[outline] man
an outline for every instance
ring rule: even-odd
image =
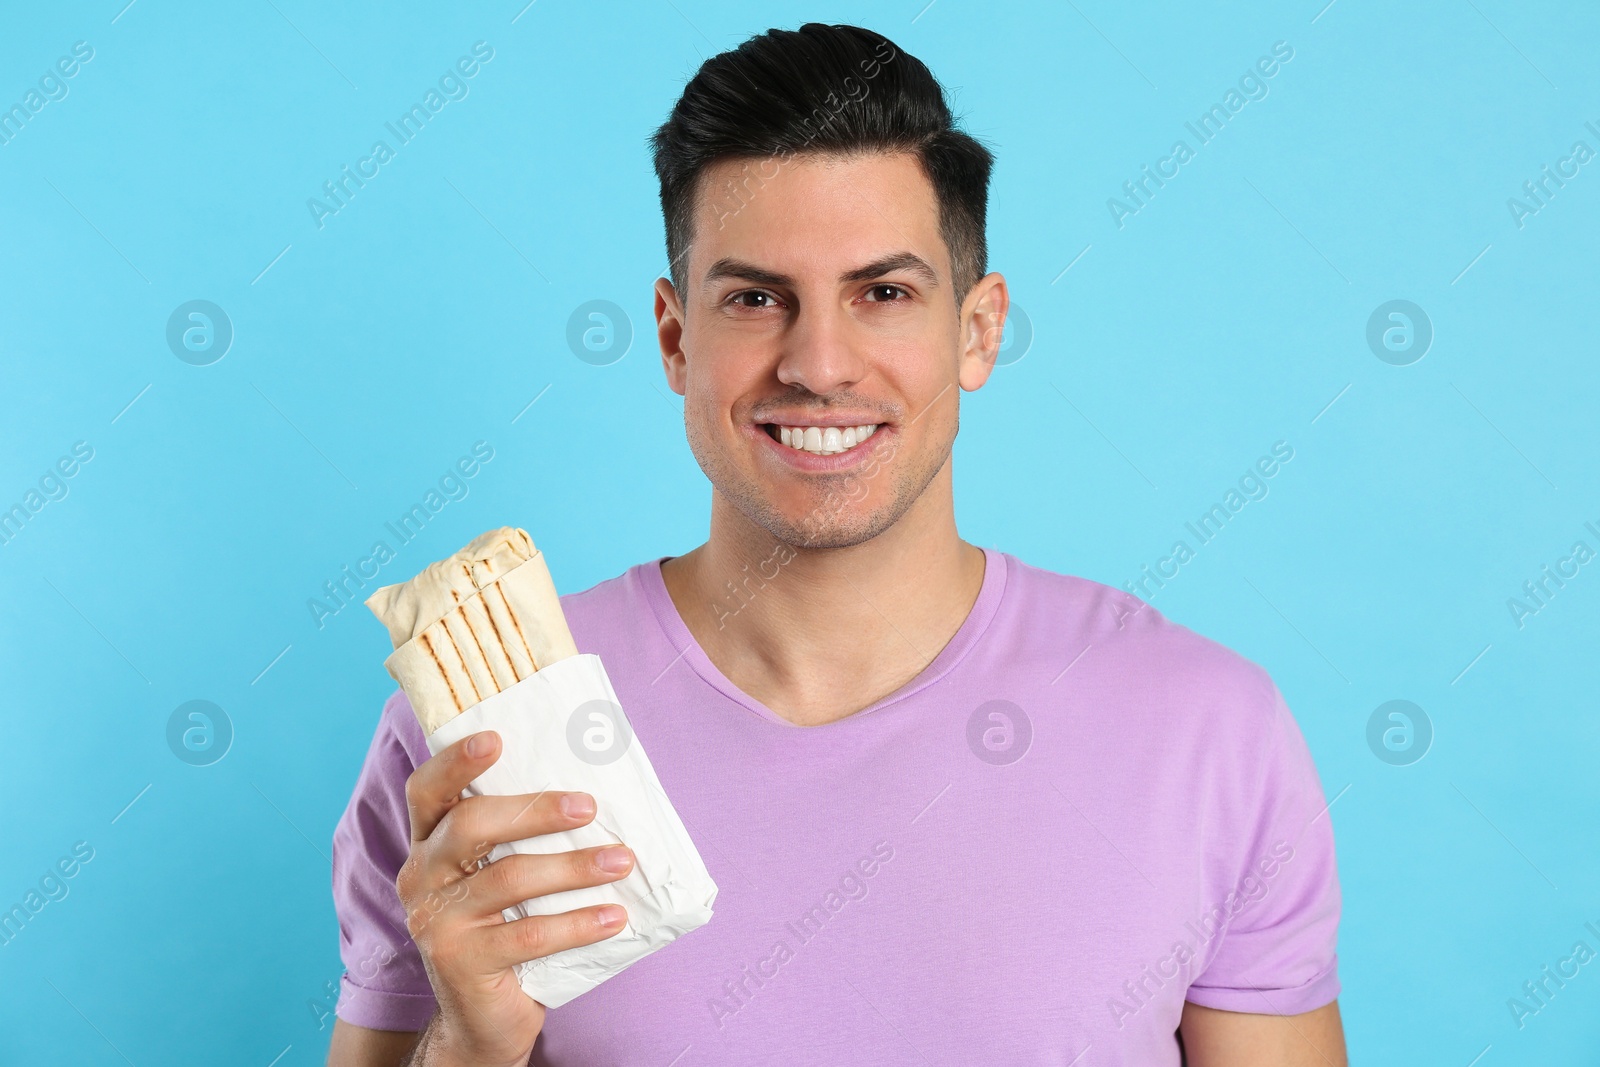
[[[983,386],[996,358],[1009,298],[1003,277],[986,272],[984,226],[990,152],[954,127],[939,85],[921,63],[869,30],[815,24],[761,35],[703,65],[654,139],[672,278],[656,282],[655,317],[667,382],[683,397],[688,442],[714,489],[707,542],[562,599],[578,648],[599,654],[661,779],[721,889],[712,921],[550,1013],[518,989],[513,964],[614,935],[615,907],[504,922],[499,910],[523,899],[613,880],[630,869],[626,847],[474,864],[493,844],[584,824],[607,799],[569,794],[459,800],[459,791],[500,755],[493,731],[462,740],[431,759],[402,693],[389,700],[334,846],[344,977],[330,1063],[342,1065],[1061,1064],[1344,1065],[1335,946],[1340,903],[1331,829],[1318,776],[1293,717],[1264,669],[1168,620],[1130,594],[963,542],[954,523],[951,458],[960,394]]]

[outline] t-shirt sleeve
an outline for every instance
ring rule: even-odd
[[[1262,673],[1270,707],[1259,764],[1241,770],[1259,776],[1250,815],[1239,828],[1234,875],[1224,905],[1226,926],[1215,954],[1187,990],[1187,1001],[1222,1010],[1279,1015],[1300,1014],[1328,1004],[1339,995],[1336,942],[1341,902],[1329,805],[1303,735],[1275,685]]]
[[[416,945],[410,936],[394,882],[410,850],[409,814],[405,794],[406,781],[418,762],[429,755],[419,727],[402,693],[398,692],[386,702],[352,795],[333,835],[333,894],[340,935],[340,953],[345,969],[336,1008],[337,1017],[354,1025],[376,1030],[421,1031],[433,1014],[436,1002]]]

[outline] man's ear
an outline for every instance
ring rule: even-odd
[[[682,340],[684,329],[682,307],[671,281],[664,276],[655,281],[654,315],[656,320],[658,339],[666,380],[670,388],[680,396],[686,394],[686,357],[682,349]]]
[[[1002,340],[1005,321],[1009,306],[1008,288],[1002,274],[991,272],[978,281],[969,291],[963,301],[961,316],[962,349],[958,371],[958,382],[963,390],[972,391],[981,387],[986,381],[994,367]]]

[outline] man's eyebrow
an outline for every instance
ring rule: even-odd
[[[931,286],[938,286],[938,273],[923,259],[912,252],[899,252],[887,256],[841,275],[839,280],[846,283],[871,280],[896,271],[904,271],[919,276]],[[703,288],[723,279],[732,278],[764,285],[783,287],[792,285],[794,280],[787,276],[732,257],[725,257],[713,263],[706,273]]]
[[[841,275],[840,282],[866,281],[898,271],[903,271],[919,276],[931,286],[937,286],[939,281],[937,272],[925,260],[911,252],[899,252],[882,258],[864,266]]]
[[[747,262],[729,257],[725,257],[714,262],[708,270],[703,283],[703,287],[710,287],[713,283],[726,278],[738,279],[754,282],[758,284],[781,287],[790,285],[793,281],[788,276],[761,268]]]

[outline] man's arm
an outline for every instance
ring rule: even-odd
[[[523,901],[617,881],[634,869],[634,854],[621,843],[556,853],[510,854],[479,867],[496,845],[588,826],[597,814],[594,799],[589,794],[548,789],[533,794],[464,796],[464,790],[501,756],[502,741],[497,731],[489,730],[463,737],[415,767],[405,781],[410,849],[395,878],[394,897],[433,994],[436,1009],[404,1061],[435,1067],[524,1067],[546,1018],[546,1008],[520,990],[514,968],[518,963],[601,941],[620,933],[627,920],[626,910],[616,903],[506,920],[505,911]],[[375,1067],[396,1063],[375,1058],[400,1045],[400,1037],[378,1037],[368,1028],[337,1029],[339,1048],[330,1048],[330,1062],[338,1064],[348,1046],[350,1067]],[[388,896],[372,886],[373,896]]]
[[[326,1067],[403,1067],[420,1034],[412,1032],[375,1030],[353,1025],[336,1018]]]
[[[1180,1025],[1187,1067],[1347,1067],[1348,1063],[1338,1003],[1336,999],[1323,1007],[1297,1015],[1270,1015],[1217,1010],[1185,1001]]]

